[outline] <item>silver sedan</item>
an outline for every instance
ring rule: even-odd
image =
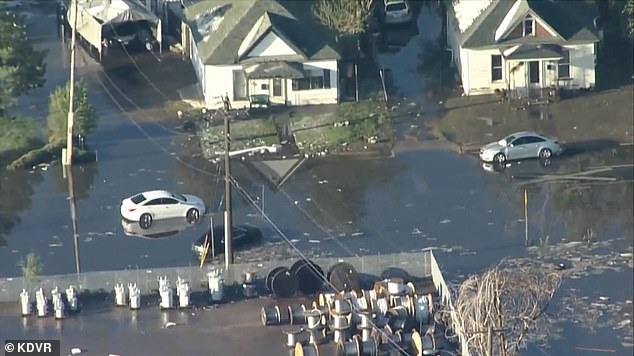
[[[516,132],[501,140],[487,144],[480,149],[480,159],[485,162],[489,162],[502,163],[508,160],[517,160],[531,158],[536,158],[547,159],[555,155],[559,155],[563,152],[563,148],[559,144],[556,139],[552,139],[538,134],[534,132]]]

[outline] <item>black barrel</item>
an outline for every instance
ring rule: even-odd
[[[280,271],[286,269],[286,267],[277,267],[275,268],[269,272],[265,281],[265,285],[267,290],[271,292],[273,292],[272,290],[271,283],[274,276]]]
[[[283,268],[276,271],[272,271],[269,275],[270,279],[270,289],[274,296],[280,298],[287,298],[292,296],[296,293],[297,289],[297,277],[293,274],[287,268],[283,267]]]
[[[298,290],[305,295],[312,295],[320,291],[323,285],[324,279],[325,277],[322,268],[311,260],[301,259],[292,265],[290,271],[296,275],[298,283]]]
[[[331,267],[328,273],[328,280],[337,291],[344,292],[349,292],[352,290],[357,290],[359,286],[359,282],[358,275],[356,270],[353,266],[345,262],[341,262],[336,264]]]

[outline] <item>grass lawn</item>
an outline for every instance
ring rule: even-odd
[[[290,124],[298,146],[303,152],[311,154],[327,150],[334,151],[343,145],[351,144],[361,141],[366,141],[371,137],[379,135],[382,125],[386,122],[388,115],[384,104],[380,102],[367,100],[356,103],[344,103],[337,105],[334,109],[321,112],[299,114],[293,117]]]
[[[581,94],[546,106],[534,105],[525,110],[514,110],[506,103],[498,103],[497,98],[491,95],[454,98],[447,100],[444,105],[445,112],[440,118],[430,123],[432,131],[437,136],[462,145],[467,149],[476,147],[516,131],[532,130],[557,138],[563,142],[575,142],[595,140],[606,140],[631,143],[634,129],[633,117],[634,113],[633,90],[632,85],[618,89]]]

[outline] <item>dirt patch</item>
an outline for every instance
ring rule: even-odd
[[[430,123],[431,130],[436,137],[454,142],[466,148],[476,147],[512,132],[526,130],[536,131],[557,138],[561,141],[568,143],[604,140],[604,141],[632,143],[634,105],[632,100],[634,86],[630,86],[608,91],[583,93],[568,99],[546,105],[533,105],[523,110],[517,110],[507,103],[500,103],[497,97],[492,95],[463,97],[448,99],[444,104],[445,113],[437,120]]]

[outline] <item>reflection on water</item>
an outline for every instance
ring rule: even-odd
[[[286,190],[296,199],[302,199],[303,209],[316,225],[322,226],[330,232],[349,233],[355,232],[360,225],[367,212],[366,194],[370,191],[388,189],[394,189],[395,178],[401,174],[404,168],[402,164],[393,159],[375,160],[358,160],[334,157],[326,160],[309,162],[305,163],[296,174],[288,183],[289,188],[283,188],[282,195]]]
[[[0,246],[6,245],[6,239],[10,234],[12,229],[16,223],[20,222],[19,214],[31,208],[31,196],[33,195],[35,186],[42,182],[42,172],[41,168],[37,168],[29,172],[23,171],[8,171],[4,170],[4,164],[0,164]]]
[[[122,219],[121,222],[124,234],[128,236],[135,236],[150,239],[158,239],[176,235],[183,231],[196,225],[189,222],[184,218],[172,218],[168,219],[155,219],[150,226],[146,228],[141,227],[138,222]],[[198,222],[205,220],[203,217]]]
[[[98,173],[98,163],[79,164],[72,165],[72,169],[74,192],[74,197],[77,202],[88,198],[95,179]],[[58,192],[63,193],[68,196],[69,194],[69,187],[66,176],[63,172],[63,168],[57,163],[50,166],[49,170],[53,171],[54,183],[53,183]]]
[[[565,238],[569,240],[592,240],[613,235],[632,238],[633,190],[634,170],[631,147],[617,150],[609,150],[555,159],[545,165],[538,160],[531,160],[509,163],[504,167],[482,166],[487,173],[499,173],[489,181],[490,190],[500,198],[511,202],[518,214],[523,214],[523,192],[525,188],[529,197],[529,223],[537,231],[531,236],[536,240]]]

